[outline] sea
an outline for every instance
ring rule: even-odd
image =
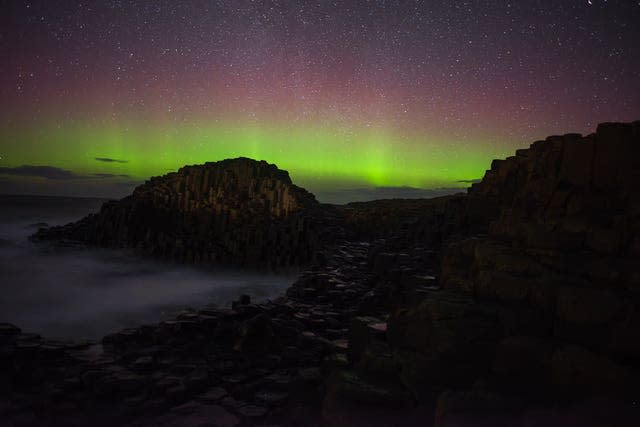
[[[212,305],[224,307],[244,293],[250,295],[254,301],[262,302],[279,297],[296,278],[295,273],[279,275],[233,269],[213,268],[198,268],[181,265],[175,265],[143,258],[127,250],[104,249],[81,246],[62,246],[48,242],[32,242],[27,238],[41,227],[66,224],[98,210],[105,200],[88,198],[0,195],[0,322],[12,323],[26,332],[37,333],[47,338],[67,340],[98,340],[104,335],[129,327],[158,322],[173,317],[181,311]]]

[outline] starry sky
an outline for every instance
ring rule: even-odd
[[[420,196],[444,189],[461,188],[481,177],[493,158],[502,158],[547,135],[570,132],[591,133],[599,122],[640,120],[640,4],[637,0],[399,1],[306,1],[186,0],[182,1],[0,0],[0,192],[121,197],[142,180],[191,164],[239,156],[264,159],[290,171],[295,182],[332,201],[341,192],[351,198],[403,195]]]

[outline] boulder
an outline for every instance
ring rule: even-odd
[[[361,316],[361,317],[352,318],[349,330],[349,342],[348,353],[351,361],[355,361],[359,360],[366,347],[376,340],[381,341],[385,341],[386,339],[387,323],[381,320],[373,317]]]
[[[247,353],[261,354],[273,346],[274,333],[269,316],[263,313],[255,316],[241,323],[234,347],[235,350]]]

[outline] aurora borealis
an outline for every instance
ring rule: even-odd
[[[503,157],[539,138],[559,132],[592,132],[598,122],[640,119],[640,4],[636,1],[313,1],[123,1],[3,0],[0,33],[0,192],[24,191],[89,195],[88,190],[121,196],[126,185],[185,165],[239,156],[264,159],[290,171],[294,181],[312,190],[378,187],[455,188],[481,176],[493,158]],[[54,167],[71,173],[65,179],[26,173],[21,165]]]

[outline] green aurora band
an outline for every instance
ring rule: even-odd
[[[184,165],[195,164],[241,156],[267,161],[289,171],[294,182],[310,189],[397,186],[407,186],[419,188],[462,188],[469,185],[465,181],[481,177],[493,158],[505,156],[512,150],[504,146],[502,152],[488,141],[460,144],[441,136],[428,136],[418,133],[408,136],[380,127],[365,127],[346,129],[339,126],[321,126],[310,124],[265,125],[261,123],[240,123],[229,121],[203,125],[183,124],[158,126],[135,124],[86,125],[53,123],[35,128],[20,126],[5,127],[0,132],[4,148],[1,154],[3,166],[36,165],[50,165],[70,170],[79,174],[111,173],[128,175],[132,178],[140,180],[173,171]],[[96,157],[123,159],[126,163],[95,161]]]

